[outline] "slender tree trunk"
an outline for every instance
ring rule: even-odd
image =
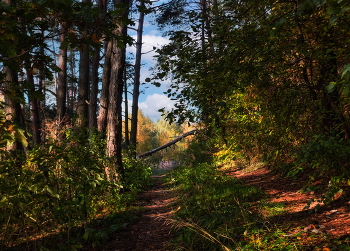
[[[96,116],[97,109],[97,105],[98,85],[99,81],[98,76],[99,78],[98,73],[100,57],[100,49],[96,46],[95,51],[96,54],[93,61],[91,79],[91,90],[90,95],[89,116],[89,132],[90,136],[95,132],[97,124],[97,114]]]
[[[84,45],[83,48],[80,53],[79,74],[78,91],[78,95],[77,114],[78,118],[77,121],[77,125],[80,129],[81,128],[87,127],[88,111],[88,102],[87,104],[88,99],[89,79],[90,75],[89,58],[88,46]]]
[[[39,89],[41,93],[42,93],[44,98],[42,102],[39,101],[38,104],[39,108],[41,112],[42,117],[41,130],[41,142],[44,143],[45,143],[46,135],[45,115],[45,111],[46,103],[45,104],[46,97],[46,93],[45,88],[46,90],[45,82],[45,78],[44,74],[42,70],[39,70]]]
[[[44,98],[41,103],[39,100],[37,104],[41,113],[43,120],[42,118],[41,129],[41,142],[45,143],[45,119],[44,115],[45,109],[45,98],[46,100],[45,93],[45,78],[44,65],[42,61],[41,64],[39,68],[39,92],[43,94]],[[44,55],[44,47],[42,46],[40,46],[40,51],[41,55]],[[43,31],[42,34],[43,36]]]
[[[139,92],[140,84],[140,72],[141,66],[142,38],[143,29],[144,17],[144,13],[141,9],[139,19],[139,24],[137,32],[136,53],[135,63],[135,67],[134,86],[133,95],[132,112],[131,125],[130,142],[133,148],[136,150],[137,134],[137,128],[138,108]],[[140,8],[144,8],[145,5],[144,0],[140,0]],[[136,156],[136,151],[134,151],[134,152]]]
[[[107,131],[107,157],[115,157],[115,163],[118,173],[121,174],[121,177],[123,180],[124,174],[122,163],[121,147],[122,135],[122,105],[123,83],[123,73],[125,66],[125,55],[126,49],[117,47],[117,41],[113,38],[113,52],[111,55],[111,73],[109,89],[108,115],[107,122],[108,126]],[[115,6],[122,4],[126,5],[127,9],[123,14],[123,17],[128,17],[128,12],[129,0],[115,0]],[[127,32],[126,27],[120,26],[115,30],[115,34],[119,36],[125,36]],[[109,169],[106,173],[109,174]],[[108,176],[111,178],[111,175]]]
[[[38,100],[34,97],[33,96],[30,100],[31,106],[32,119],[33,135],[33,140],[34,144],[40,144],[41,142],[41,138],[40,131],[41,133],[40,126],[40,121],[38,105]],[[29,69],[27,71],[27,79],[32,85],[31,91],[33,92],[35,91],[34,80],[33,75]]]
[[[57,110],[58,136],[60,133],[60,131],[63,126],[64,121],[66,114],[66,100],[67,78],[67,47],[65,48],[60,48],[59,53],[59,68],[62,70],[58,73],[57,84]],[[62,45],[65,38],[66,29],[65,25],[67,24],[63,23],[62,22],[61,27],[60,44]]]
[[[54,64],[57,65],[56,58],[55,43],[54,39],[52,37],[52,49],[54,53],[53,52]],[[58,76],[57,78],[57,73],[55,70],[54,75],[54,92],[57,96],[57,85],[58,85],[57,83],[58,79],[57,81]],[[61,29],[62,31],[62,28]]]
[[[95,48],[95,52],[96,54],[94,58],[92,67],[91,84],[90,100],[89,113],[89,132],[90,136],[96,131],[97,123],[97,102],[98,90],[99,76],[98,72],[100,59],[100,49],[97,45]],[[98,6],[100,10],[100,11],[104,11],[104,4],[102,0],[98,0]],[[101,34],[97,34],[97,38],[99,39]]]
[[[78,114],[77,126],[80,128],[87,128],[88,124],[88,100],[89,90],[90,82],[89,84],[90,76],[89,51],[88,45],[84,44],[81,48],[80,52],[79,71],[78,93],[78,97],[77,116]],[[87,36],[89,31],[85,29],[82,36],[85,37]],[[90,0],[82,0],[82,2],[90,2]]]
[[[124,84],[125,102],[125,143],[126,147],[128,147],[130,143],[129,140],[129,123],[128,106],[128,97],[127,93],[128,93],[127,83],[127,79],[126,68],[124,71]]]
[[[200,0],[200,7],[202,12],[201,23],[201,43],[203,55],[204,58],[205,54],[205,23],[206,5],[206,0]]]
[[[117,48],[117,42],[114,40],[113,52],[111,60],[111,75],[109,89],[109,101],[108,105],[107,126],[107,157],[116,157],[116,163],[118,171],[123,175],[122,161],[121,156],[121,141],[122,135],[120,132],[120,127],[122,123],[121,109],[123,88],[123,74],[124,66],[125,48]],[[120,34],[122,33],[122,27],[116,31]]]
[[[101,134],[105,133],[106,128],[107,124],[108,101],[108,96],[110,79],[111,75],[111,56],[112,52],[113,40],[109,41],[107,46],[104,64],[104,66],[102,78],[102,91],[100,97],[100,107],[98,121],[98,130]]]

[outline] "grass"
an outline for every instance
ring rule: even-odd
[[[169,186],[176,190],[179,198],[174,206],[177,210],[172,223],[179,236],[172,241],[175,250],[283,250],[350,250],[348,243],[330,239],[325,235],[313,235],[302,231],[304,226],[300,226],[298,234],[288,235],[292,230],[297,230],[288,222],[279,219],[288,214],[284,203],[272,203],[267,201],[267,195],[259,189],[245,184],[237,178],[223,176],[221,172],[217,170],[215,166],[205,163],[189,167],[177,167],[167,175],[167,181]]]

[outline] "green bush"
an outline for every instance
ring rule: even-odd
[[[131,189],[140,189],[149,184],[150,170],[138,161],[124,160],[126,178],[125,185],[118,181],[107,180],[105,173],[105,168],[110,165],[110,159],[106,158],[104,152],[105,142],[100,140],[95,135],[83,143],[83,136],[67,129],[65,133],[65,138],[59,141],[51,140],[44,145],[37,145],[29,152],[27,157],[18,153],[16,159],[4,151],[0,153],[0,202],[1,248],[17,245],[27,241],[33,236],[44,236],[54,233],[61,232],[66,237],[62,248],[67,251],[67,246],[72,247],[78,243],[79,237],[83,240],[84,228],[89,226],[98,217],[123,210],[130,205],[135,199],[134,193],[121,193],[121,188],[125,186]]]

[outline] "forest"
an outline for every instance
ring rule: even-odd
[[[350,165],[350,97],[350,2],[346,0],[163,0],[0,0],[0,250],[312,250],[350,250]],[[173,110],[161,109],[162,117],[155,122],[142,112],[139,99],[144,85],[168,87],[164,94],[175,103]],[[156,54],[150,75],[141,83],[143,36],[146,18],[171,42],[153,50]],[[126,51],[133,46],[137,52],[130,58]],[[130,34],[131,29],[137,32],[135,40]],[[129,112],[128,96],[133,96]]]

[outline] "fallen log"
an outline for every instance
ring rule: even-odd
[[[162,146],[157,148],[150,151],[137,156],[137,158],[142,158],[153,154],[161,150],[171,146],[172,145],[173,145],[182,139],[190,135],[194,135],[194,134],[199,131],[196,129],[193,130],[183,134],[172,141]]]

